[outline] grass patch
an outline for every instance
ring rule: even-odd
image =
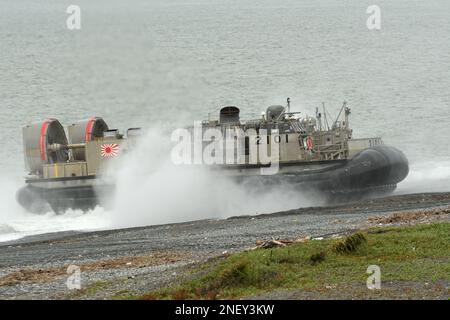
[[[311,255],[310,259],[309,259],[312,265],[314,265],[323,262],[325,260],[326,254],[325,252],[321,252],[319,253],[318,253]]]
[[[117,292],[108,299],[115,300],[134,300],[138,298],[137,296],[133,294],[128,290],[124,289],[126,290],[121,290]]]
[[[421,282],[450,281],[450,223],[440,223],[436,224],[402,227],[379,228],[371,229],[364,233],[356,233],[343,239],[330,239],[300,243],[281,248],[262,249],[234,254],[226,258],[210,262],[201,266],[207,272],[191,280],[182,282],[172,287],[149,293],[143,298],[152,299],[211,299],[236,298],[278,289],[311,289],[356,282],[365,285],[368,276],[366,268],[370,265],[378,265],[381,269],[382,281],[416,281]]]
[[[366,236],[360,232],[359,232],[352,235],[346,237],[342,240],[334,244],[333,249],[334,252],[340,254],[351,253],[356,251],[363,243],[367,242]]]
[[[73,298],[77,298],[83,296],[93,296],[98,292],[109,287],[111,283],[107,281],[96,281],[89,283],[87,286],[83,287],[79,290],[74,291],[68,295],[68,297]]]

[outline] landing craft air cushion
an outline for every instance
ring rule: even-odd
[[[355,139],[349,124],[350,110],[345,102],[337,119],[330,125],[326,116],[317,110],[315,117],[301,116],[296,112],[291,112],[289,98],[287,105],[270,106],[259,119],[241,121],[239,108],[232,106],[221,108],[218,120],[207,119],[201,123],[202,145],[212,144],[212,140],[202,135],[209,129],[219,130],[225,134],[231,130],[245,133],[234,137],[233,151],[235,163],[224,162],[208,166],[219,177],[226,177],[250,187],[262,186],[266,188],[288,187],[299,192],[312,192],[320,194],[329,201],[347,201],[392,193],[398,184],[406,178],[409,172],[408,160],[400,150],[384,144],[380,137]],[[120,157],[133,147],[140,132],[139,128],[128,129],[126,137],[117,130],[111,130],[102,118],[96,117],[68,126],[68,140],[64,128],[57,119],[50,119],[23,127],[25,163],[28,173],[25,186],[18,191],[17,200],[28,211],[38,213],[45,212],[51,209],[57,213],[63,213],[69,208],[87,210],[103,203],[102,199],[114,193],[114,184],[103,177],[104,169],[111,159]],[[273,166],[273,152],[277,149],[276,171],[264,175],[264,170]],[[265,153],[272,157],[269,164],[258,156]],[[258,157],[252,154],[256,149]]]

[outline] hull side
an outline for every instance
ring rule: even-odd
[[[272,175],[262,175],[256,174],[259,168],[239,169],[233,174],[222,175],[222,178],[230,178],[253,189],[285,187],[304,192],[311,192],[323,194],[326,200],[333,202],[351,201],[369,197],[386,195],[394,191],[398,183],[404,180],[409,172],[409,163],[404,154],[396,148],[383,145],[365,149],[350,160],[340,161],[330,164],[306,164],[283,166],[278,174]],[[85,211],[105,202],[106,196],[114,194],[114,185],[101,182],[93,177],[86,179],[75,179],[29,180],[26,186],[19,190],[17,194],[17,200],[28,211],[38,213],[47,212],[50,208],[57,213],[63,213],[68,209],[80,209]]]

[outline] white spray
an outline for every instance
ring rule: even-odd
[[[123,158],[107,171],[115,176],[116,191],[115,196],[110,199],[114,205],[112,212],[113,224],[118,227],[148,225],[207,219],[223,218],[236,215],[264,213],[284,210],[317,204],[317,201],[308,200],[297,191],[291,191],[289,187],[267,188],[238,184],[222,176],[210,172],[205,167],[193,165],[183,166],[175,165],[170,158],[170,152],[173,145],[168,137],[157,130],[150,130],[130,154]]]
[[[19,175],[9,174],[4,174],[0,183],[0,242],[18,239],[30,235],[73,230],[88,230],[105,229],[111,227],[109,216],[102,208],[96,208],[93,212],[85,213],[79,210],[69,210],[63,215],[57,215],[53,212],[49,212],[39,215],[26,212],[16,201],[15,196],[17,190],[24,184]]]
[[[215,219],[238,215],[247,215],[280,211],[296,208],[325,204],[320,197],[312,198],[287,186],[264,188],[260,186],[239,184],[217,176],[198,166],[177,166],[170,160],[170,152],[173,145],[167,135],[162,134],[162,130],[155,129],[148,132],[131,153],[122,157],[116,165],[108,168],[117,185],[116,192],[109,200],[112,204],[112,209],[108,210],[99,207],[87,213],[71,209],[63,215],[58,216],[50,212],[43,215],[34,215],[26,212],[15,202],[15,192],[24,183],[15,175],[3,175],[0,186],[0,242],[34,234],[72,230],[95,230],[161,224],[206,219]],[[412,163],[409,177],[399,185],[397,193],[409,193],[450,191],[450,162],[432,162]]]
[[[431,161],[421,162],[411,164],[410,169],[410,173],[406,180],[399,184],[397,192],[402,194],[430,192],[446,192],[450,191],[450,161],[446,162],[442,161],[439,162]]]

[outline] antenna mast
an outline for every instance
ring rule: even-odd
[[[325,122],[327,126],[327,130],[329,131],[330,129],[328,121],[327,113],[326,111],[325,104],[326,103],[322,102],[323,110],[324,114]]]
[[[332,126],[336,126],[337,123],[341,115],[343,110],[346,108],[347,104],[346,100],[345,102],[344,100],[343,106],[342,106],[340,111],[335,121],[334,120],[334,125]]]

